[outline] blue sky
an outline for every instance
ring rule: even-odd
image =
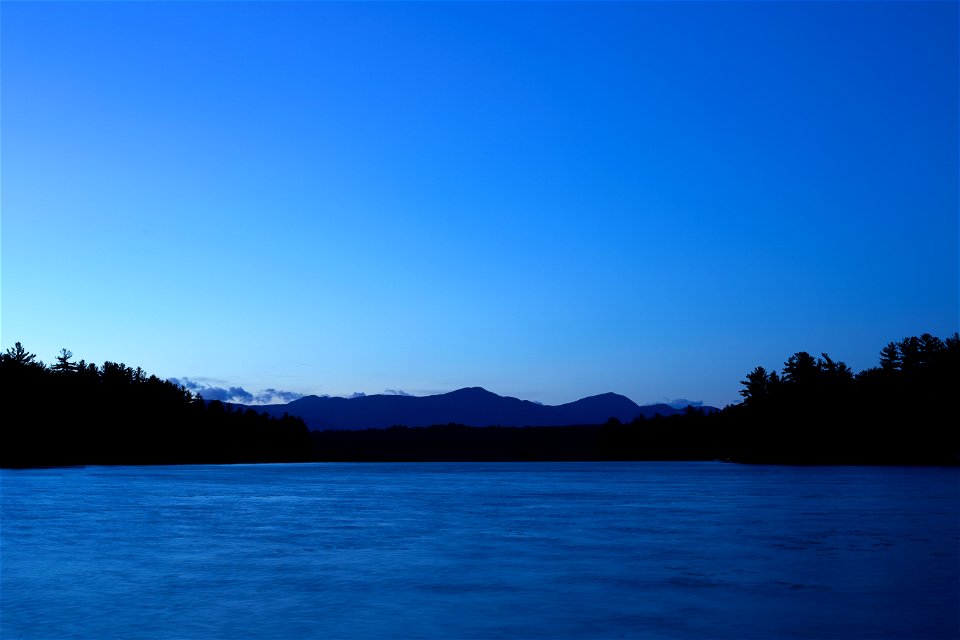
[[[827,352],[858,370],[873,365],[884,342],[928,331],[945,337],[959,325],[958,3],[179,3],[2,3],[2,193],[2,347],[18,340],[49,362],[61,346],[90,361],[114,360],[210,385],[337,395],[398,389],[421,395],[472,386],[553,404],[612,390],[644,404],[683,397],[721,406],[738,400],[739,380],[757,364],[777,369],[793,351]]]

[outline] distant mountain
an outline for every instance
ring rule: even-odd
[[[560,405],[551,406],[499,395],[478,387],[470,387],[443,394],[427,396],[373,395],[351,398],[307,396],[286,404],[257,406],[252,408],[276,416],[281,416],[285,413],[302,418],[311,430],[385,428],[395,425],[414,427],[453,423],[471,426],[562,426],[605,423],[611,416],[627,423],[640,415],[651,417],[658,413],[664,417],[681,412],[665,404],[640,406],[624,396],[609,392]]]

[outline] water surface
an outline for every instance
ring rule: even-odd
[[[0,556],[0,637],[5,638],[493,638],[958,638],[960,632],[960,470],[938,468],[776,467],[707,463],[604,463],[338,464],[133,467],[2,471],[2,544]]]

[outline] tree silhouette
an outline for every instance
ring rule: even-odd
[[[3,362],[18,366],[32,366],[43,367],[43,363],[36,360],[36,355],[25,350],[20,342],[16,342],[14,347],[7,349],[3,355]]]
[[[768,374],[764,367],[758,366],[752,372],[748,374],[745,380],[739,382],[746,387],[739,392],[744,398],[745,404],[752,405],[760,403],[768,396],[775,385],[779,383],[779,379],[775,371]]]
[[[822,353],[820,358],[817,361],[817,369],[823,379],[834,382],[844,382],[853,380],[853,373],[847,365],[843,362],[835,361],[826,353]]]
[[[914,336],[902,339],[898,344],[898,350],[900,354],[900,370],[906,372],[913,372],[922,362],[920,339]]]
[[[880,350],[880,369],[889,372],[899,370],[901,365],[901,357],[898,344],[894,342],[890,342]]]
[[[53,365],[53,370],[62,373],[69,373],[76,370],[76,365],[71,360],[73,353],[69,350],[65,348],[62,348],[59,355],[56,358],[56,364]]]
[[[792,355],[784,364],[782,379],[785,383],[800,385],[808,385],[816,379],[818,371],[817,362],[808,352],[802,351]]]

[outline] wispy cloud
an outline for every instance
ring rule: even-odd
[[[676,409],[683,409],[689,406],[696,407],[700,407],[704,405],[704,401],[696,401],[680,398],[671,400],[666,398],[664,403]]]
[[[411,397],[414,395],[403,390],[395,389],[386,389],[383,391],[383,395],[391,395],[406,396]]]
[[[232,386],[226,387],[211,385],[184,377],[182,378],[168,378],[170,382],[199,394],[206,400],[218,400],[224,402],[255,405],[268,404],[277,404],[288,403],[301,397],[305,394],[296,392],[270,388],[255,392],[251,392],[239,386]]]
[[[266,403],[268,402],[264,399],[268,397],[270,402],[275,402],[278,400],[285,403],[301,398],[304,394],[297,392],[268,388],[255,395],[255,400],[262,403]]]

